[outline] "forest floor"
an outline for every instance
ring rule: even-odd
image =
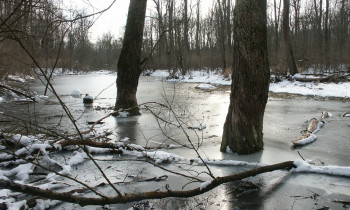
[[[154,101],[161,103],[171,102],[175,111],[189,127],[197,127],[205,125],[205,129],[195,132],[191,129],[186,129],[192,140],[201,145],[200,155],[207,160],[213,175],[220,176],[240,172],[261,164],[272,164],[285,161],[307,159],[311,160],[316,164],[308,166],[307,173],[279,171],[264,174],[237,182],[225,184],[207,193],[192,198],[149,200],[150,205],[157,209],[334,209],[349,208],[344,203],[336,201],[350,201],[349,179],[350,175],[349,160],[350,149],[348,145],[350,118],[341,116],[345,111],[350,111],[349,98],[349,83],[331,83],[321,87],[317,83],[310,84],[288,81],[270,84],[270,96],[265,113],[264,126],[264,137],[265,147],[263,151],[250,155],[240,155],[219,152],[223,124],[225,119],[229,102],[229,85],[231,81],[213,73],[202,71],[192,72],[192,75],[169,80],[166,71],[156,71],[149,76],[141,76],[137,95],[139,103]],[[141,116],[113,118],[104,119],[103,124],[97,126],[91,137],[105,136],[104,141],[154,148],[160,146],[164,149],[148,151],[155,152],[151,159],[169,169],[184,172],[204,171],[205,167],[197,161],[191,163],[197,156],[194,151],[181,146],[189,143],[180,129],[160,126],[150,111],[143,109]],[[86,74],[73,75],[61,74],[54,77],[53,84],[83,130],[90,127],[89,122],[93,122],[111,112],[115,98],[115,73],[103,71]],[[146,153],[136,151],[121,155],[114,155],[105,150],[91,149],[94,158],[105,160],[99,163],[113,182],[118,182],[117,186],[125,193],[150,190],[164,190],[167,184],[171,189],[191,189],[200,183],[187,184],[188,180],[164,171],[142,162],[121,161],[115,162],[116,158],[139,158]],[[38,125],[57,129],[63,132],[72,131],[71,124],[64,114],[55,98],[50,94],[46,97],[41,96],[44,88],[39,82],[28,79],[30,93],[36,93],[37,103],[28,102],[24,97],[5,91],[0,108],[1,132],[9,138],[18,139],[18,135],[6,133],[6,125],[20,125],[8,115],[32,121]],[[1,152],[1,160],[0,177],[4,176],[21,182],[48,189],[67,191],[77,187],[76,183],[61,177],[49,177],[50,173],[38,169],[30,171],[25,163],[17,162],[8,167],[5,154]],[[40,161],[54,160],[67,169],[69,174],[93,186],[105,181],[95,169],[92,163],[84,158],[83,152],[78,151],[52,152],[45,154]],[[299,135],[307,126],[307,122],[312,118],[321,119],[321,112],[325,110],[333,114],[331,118],[323,119],[327,124],[317,133],[318,140],[301,148],[291,149],[291,140]],[[27,204],[23,201],[33,197],[3,189],[0,192],[0,202],[14,209]],[[46,200],[34,197],[37,201],[36,208],[81,209],[79,205]],[[73,97],[72,93],[78,89],[96,97],[93,107],[84,107],[81,97]],[[129,209],[136,203],[144,205],[140,202],[126,204],[99,206],[87,206],[83,209]],[[41,134],[21,136],[21,140],[31,140],[36,143],[52,139]],[[27,82],[13,77],[11,82],[23,87]],[[102,192],[108,194],[114,192],[106,187],[100,187]],[[164,132],[179,141],[175,143],[164,136]],[[156,181],[143,181],[162,176],[167,178]],[[272,91],[275,84],[283,91],[276,93]],[[300,88],[297,94],[288,94],[296,87]],[[199,176],[205,180],[210,178],[203,174]],[[23,173],[19,175],[15,169],[22,169]],[[12,130],[24,133],[23,129]],[[62,170],[56,165],[56,170]],[[6,150],[2,145],[1,150]]]

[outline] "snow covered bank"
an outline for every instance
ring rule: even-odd
[[[316,84],[312,82],[308,82],[288,81],[281,81],[283,82],[275,83],[271,83],[270,85],[270,89],[268,89],[272,92],[279,93],[290,93],[295,94],[308,95],[326,97],[336,97],[349,98],[350,96],[350,82],[344,83],[337,83],[339,84],[331,83],[322,83]]]
[[[287,81],[288,80],[276,83],[270,83],[270,91],[277,93],[286,93],[306,95],[325,97],[333,97],[350,98],[350,82],[338,83],[321,83],[317,84],[313,82],[309,82]],[[231,85],[231,81],[230,77],[226,78],[217,71],[207,71],[203,70],[201,71],[190,71],[187,75],[183,76],[179,76],[179,79],[167,79],[167,81],[185,82],[202,83],[210,84],[215,85]],[[152,76],[168,78],[170,73],[166,70],[157,70],[149,74]]]
[[[204,83],[222,85],[231,85],[231,80],[229,76],[229,78],[225,78],[224,76],[220,74],[215,71],[201,70],[197,70],[199,71],[191,71],[187,74],[183,76],[178,74],[176,75],[180,78],[178,79],[169,79],[166,81],[181,82]],[[151,76],[160,77],[169,77],[169,71],[165,70],[156,70],[150,74]]]

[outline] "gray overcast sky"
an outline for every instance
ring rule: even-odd
[[[129,3],[129,0],[117,0],[114,4],[108,11],[104,12],[101,16],[95,16],[95,19],[99,17],[91,28],[89,32],[90,37],[93,42],[95,41],[105,33],[110,32],[114,37],[118,37],[122,36],[124,31],[123,27],[125,26]],[[64,0],[65,7],[70,8],[85,9],[86,13],[91,13],[95,12],[100,11],[108,7],[114,0]],[[201,0],[202,9],[203,13],[207,13],[208,8],[212,6],[211,5],[213,0]],[[148,0],[147,10],[154,9],[154,4],[152,0]]]

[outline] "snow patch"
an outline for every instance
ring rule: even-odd
[[[176,162],[182,160],[183,158],[175,154],[169,153],[162,151],[156,151],[152,152],[145,152],[146,157],[150,158],[155,161],[156,164],[160,164],[164,162]]]
[[[350,177],[350,167],[336,166],[318,166],[312,165],[305,161],[301,160],[296,160],[295,162],[294,160],[294,165],[297,167],[291,170],[294,172],[307,172],[312,173],[325,174],[343,176]]]
[[[23,201],[15,202],[6,202],[7,208],[9,210],[15,210],[22,209],[24,207],[25,210],[27,208],[25,208],[26,206],[26,202],[28,201],[24,200],[21,200]]]
[[[181,148],[184,146],[180,145],[170,144],[167,148],[170,149]]]
[[[140,145],[133,144],[129,144],[128,146],[133,149],[141,151],[145,151],[145,148]]]
[[[125,137],[119,140],[121,142],[125,142],[129,141],[129,138],[127,137]]]
[[[0,177],[8,177],[15,176],[16,180],[23,181],[29,179],[29,173],[30,175],[33,171],[32,170],[32,164],[30,163],[26,163],[28,164],[23,164],[19,165],[16,167],[12,169],[7,171],[3,170],[0,170]]]
[[[97,154],[106,153],[110,151],[110,149],[108,148],[99,148],[88,146],[87,145],[87,149],[89,153],[93,153]]]
[[[55,206],[61,202],[62,201],[52,200],[47,200],[37,199],[36,201],[37,203],[35,207],[32,209],[37,210],[42,210],[49,209],[51,207]]]
[[[168,77],[170,75],[168,70],[157,70],[155,71],[150,74],[150,75],[154,77]]]
[[[226,153],[231,154],[233,154],[233,152],[229,146],[227,146],[226,149]]]
[[[251,162],[242,161],[232,160],[211,160],[206,158],[200,159],[198,158],[194,160],[199,164],[203,164],[203,162],[207,164],[213,165],[230,166],[255,166],[253,167],[260,166],[264,166],[264,164]]]
[[[206,188],[207,188],[208,185],[211,184],[211,181],[208,181],[201,183],[200,187],[200,191],[201,191]]]
[[[74,97],[78,98],[82,95],[82,91],[80,89],[76,89],[72,91],[71,96]]]
[[[216,89],[216,87],[212,85],[208,84],[199,84],[201,85],[197,85],[196,88],[198,89],[207,90],[212,89]]]
[[[17,76],[13,75],[8,75],[8,79],[10,79],[10,80],[22,83],[25,83],[27,81],[25,79],[21,77],[16,75]]]
[[[286,81],[288,80],[277,83],[271,83],[269,89],[269,91],[279,93],[290,93],[295,94],[306,95],[326,97],[340,97],[349,98],[350,96],[350,84],[349,82],[345,83],[337,83],[339,84],[331,83],[320,83],[317,85],[314,83],[310,82],[288,81]]]
[[[121,111],[119,113],[118,111],[118,116],[117,117],[123,118],[127,118],[129,116],[129,112]]]
[[[206,122],[205,124],[204,122],[200,124],[199,131],[201,131],[205,129],[206,127]]]
[[[77,165],[81,163],[86,159],[84,158],[88,158],[85,152],[81,151],[75,151],[74,150],[73,155],[68,161],[67,164],[71,166]]]

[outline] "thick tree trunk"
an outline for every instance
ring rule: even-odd
[[[291,42],[289,32],[290,34],[289,23],[289,10],[290,0],[284,0],[283,17],[283,33],[285,46],[285,50],[287,58],[287,68],[289,69],[289,73],[294,76],[297,72],[298,74],[297,68],[295,62],[294,54],[293,49]]]
[[[235,16],[234,23],[234,49],[233,53],[234,59],[230,100],[230,104],[224,128],[223,137],[221,147],[221,151],[226,151],[228,146],[234,152],[241,154],[247,154],[259,151],[263,149],[263,117],[268,96],[269,80],[270,74],[267,53],[267,40],[266,17],[266,0],[237,0],[234,12]]]
[[[115,106],[115,110],[124,109],[134,107],[138,105],[136,95],[140,73],[141,73],[140,62],[142,42],[147,0],[131,0],[130,3],[126,27],[123,41],[123,45],[119,59],[118,64],[117,91],[117,98]],[[132,114],[139,114],[139,110],[140,109],[136,108],[129,111]]]

